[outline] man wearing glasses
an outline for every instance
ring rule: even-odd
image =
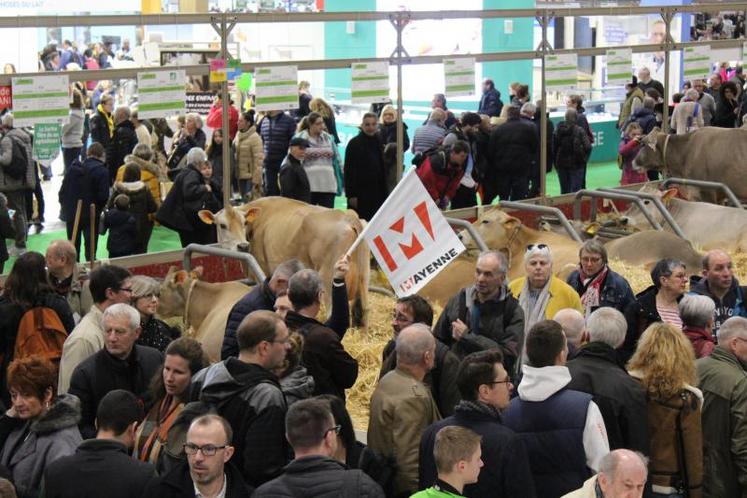
[[[236,466],[230,460],[235,450],[231,443],[233,436],[233,430],[227,420],[217,415],[210,414],[197,417],[190,425],[184,446],[187,462],[180,464],[166,474],[152,481],[144,493],[144,498],[249,498],[252,490],[245,482]]]
[[[109,306],[119,303],[130,303],[132,290],[130,279],[131,274],[128,270],[114,265],[104,265],[93,270],[90,275],[89,287],[94,303],[65,341],[63,348],[59,371],[58,394],[67,393],[70,385],[70,379],[76,367],[87,358],[103,348],[105,340],[104,332],[102,326],[103,313]]]
[[[256,487],[278,476],[288,461],[288,453],[284,423],[287,406],[278,380],[272,371],[282,366],[290,346],[288,329],[283,321],[276,313],[266,310],[257,310],[246,316],[241,322],[237,331],[239,357],[231,357],[198,372],[193,378],[190,391],[206,407],[215,407],[235,431],[230,441],[235,450],[233,459],[245,481],[250,485]]]
[[[328,401],[316,398],[312,398],[295,402],[289,409],[285,421],[287,438],[294,451],[295,458],[284,470],[283,475],[263,485],[254,492],[253,498],[316,496],[351,496],[373,498],[384,498],[384,493],[380,486],[361,470],[348,470],[345,464],[334,459],[341,425],[336,425]]]
[[[526,449],[515,432],[503,425],[500,411],[508,407],[514,386],[503,365],[503,356],[499,349],[471,353],[461,362],[456,382],[463,400],[456,406],[454,415],[432,425],[424,431],[420,444],[419,486],[422,490],[436,483],[437,471],[434,455],[434,447],[437,433],[444,427],[458,426],[470,429],[481,436],[482,458],[484,466],[476,483],[465,486],[463,495],[471,498],[490,497],[535,497],[534,488]]]

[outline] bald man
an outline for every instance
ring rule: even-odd
[[[562,498],[582,498],[591,497],[614,498],[642,498],[647,478],[647,459],[639,453],[624,449],[619,449],[611,452],[601,459],[599,473],[586,481],[581,489],[565,494]]]
[[[715,304],[714,318],[712,330],[714,341],[718,344],[718,333],[721,326],[727,319],[733,316],[747,317],[747,306],[744,299],[747,294],[747,287],[740,286],[734,274],[732,259],[724,250],[709,250],[702,259],[702,277],[699,281],[694,277],[691,281],[691,294],[704,295],[711,298]]]
[[[46,252],[46,261],[50,282],[57,293],[66,298],[73,312],[76,325],[94,303],[88,286],[88,273],[85,266],[77,263],[78,256],[74,246],[70,241],[63,239],[51,241]]]
[[[575,309],[571,308],[565,308],[560,310],[554,315],[552,319],[560,324],[566,336],[569,350],[568,355],[569,360],[575,357],[578,348],[586,342],[584,335],[585,325],[585,319],[582,313]]]
[[[420,437],[424,430],[433,423],[441,419],[437,406],[431,395],[429,387],[423,383],[424,376],[434,367],[436,342],[429,327],[423,324],[413,324],[401,330],[396,339],[397,367],[381,378],[371,398],[368,432],[368,446],[385,456],[395,458],[398,469],[395,485],[395,495],[409,496],[418,490],[419,451]]]

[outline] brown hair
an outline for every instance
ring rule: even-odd
[[[436,433],[434,448],[434,457],[438,473],[447,473],[452,472],[454,467],[459,461],[469,461],[480,446],[481,440],[481,436],[469,429],[459,426],[449,426],[443,428]]]
[[[57,384],[57,371],[54,365],[48,360],[44,358],[36,356],[31,356],[14,360],[8,367],[7,372],[7,385],[9,390],[13,389],[17,390],[25,395],[32,395],[43,401],[46,390],[51,388],[53,396],[56,394]]]

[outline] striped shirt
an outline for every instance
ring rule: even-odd
[[[670,324],[682,329],[683,324],[678,311],[674,309],[664,308],[657,306],[657,311],[662,320],[663,321]]]
[[[430,148],[440,145],[446,135],[447,130],[433,121],[428,121],[427,124],[416,129],[412,143],[412,149],[413,153],[422,152]]]

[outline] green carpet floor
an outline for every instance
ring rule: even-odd
[[[619,185],[620,172],[615,161],[607,163],[598,163],[590,164],[587,171],[587,188],[592,189],[600,187],[613,187]],[[156,227],[149,244],[148,252],[156,252],[181,248],[178,235],[171,230],[161,227]],[[43,233],[28,236],[27,246],[29,250],[45,253],[47,247],[52,240],[66,238],[66,233],[62,230]],[[559,195],[560,190],[556,171],[552,171],[547,177],[547,191],[549,196]],[[107,235],[99,237],[99,244],[97,250],[97,259],[108,259],[108,254],[106,247]],[[337,196],[334,207],[341,209],[346,208],[346,200],[344,196]],[[8,273],[12,266],[14,258],[5,263],[4,273]],[[9,248],[13,241],[7,241]]]

